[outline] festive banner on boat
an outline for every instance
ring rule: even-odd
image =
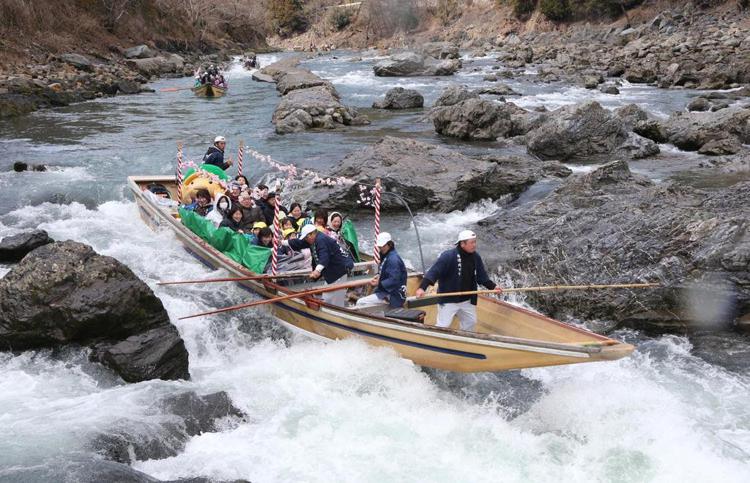
[[[344,239],[348,242],[355,262],[360,262],[361,260],[359,252],[359,246],[357,234],[353,223],[350,219],[346,219],[343,223],[341,229],[341,234]]]
[[[191,211],[180,208],[179,213],[183,224],[202,239],[231,259],[258,274],[263,274],[271,253],[271,249],[250,244],[243,234],[237,233],[226,227],[216,228],[212,222]]]

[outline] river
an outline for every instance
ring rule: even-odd
[[[455,78],[377,79],[371,71],[378,54],[367,52],[337,52],[306,61],[306,66],[334,83],[344,103],[361,108],[374,121],[367,127],[277,136],[269,119],[278,100],[274,85],[254,82],[236,62],[229,70],[230,94],[217,100],[195,98],[190,91],[158,92],[162,88],[185,87],[189,79],[167,79],[151,83],[157,93],[102,99],[0,122],[0,144],[5,155],[0,163],[0,237],[37,226],[48,231],[55,240],[75,239],[123,262],[156,291],[181,334],[190,354],[191,381],[125,384],[104,369],[87,361],[85,349],[0,354],[0,481],[18,481],[18,474],[32,474],[35,481],[62,481],[73,462],[92,457],[90,442],[94,435],[122,430],[158,435],[174,416],[151,404],[160,397],[190,390],[203,394],[226,390],[236,406],[248,415],[241,421],[227,421],[222,431],[192,437],[178,456],[136,462],[133,467],[161,480],[204,476],[215,480],[288,481],[563,481],[662,482],[707,481],[742,482],[750,480],[750,364],[737,362],[733,353],[747,356],[750,345],[742,336],[723,335],[724,352],[700,358],[693,339],[675,335],[652,336],[632,330],[618,330],[613,336],[638,345],[633,356],[613,362],[469,375],[424,370],[390,352],[354,340],[324,343],[289,334],[258,309],[209,319],[176,320],[180,315],[244,301],[246,294],[233,286],[159,287],[158,280],[216,276],[181,249],[170,233],[153,233],[141,221],[124,183],[127,175],[173,172],[176,141],[184,141],[186,157],[198,160],[217,133],[228,137],[228,150],[235,153],[239,140],[274,158],[323,172],[345,154],[387,134],[443,143],[420,112],[381,113],[368,107],[391,86],[417,88],[429,106],[451,81],[479,87],[496,62],[491,58],[471,59]],[[695,93],[624,84],[618,97],[569,85],[535,83],[530,76],[506,81],[524,96],[514,100],[524,107],[556,107],[592,97],[611,109],[634,101],[659,117],[681,109]],[[486,201],[450,214],[421,213],[416,216],[428,264],[446,244],[445,235],[504,209],[502,203]],[[688,183],[707,183],[704,178],[691,174],[700,157],[666,148],[658,158],[630,163],[632,169],[659,181],[676,176]],[[393,232],[408,263],[419,267],[414,234],[405,215],[384,218],[383,228]],[[448,143],[469,153],[514,152],[522,148],[501,143]],[[16,160],[50,165],[49,172],[11,173],[7,169]],[[371,216],[358,215],[356,222],[365,245],[371,247]],[[269,170],[246,156],[245,171],[257,183]],[[263,66],[287,54],[260,55]],[[591,165],[571,165],[575,172],[591,170]]]

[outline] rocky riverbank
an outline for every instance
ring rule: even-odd
[[[139,45],[106,55],[71,53],[29,59],[29,63],[6,66],[0,70],[0,118],[11,117],[28,113],[41,108],[65,106],[74,103],[104,97],[153,91],[143,85],[160,76],[190,76],[198,66],[207,63],[220,63],[229,60],[227,52],[208,55],[192,54],[180,54],[163,51],[144,45]]]

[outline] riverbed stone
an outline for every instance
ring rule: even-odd
[[[0,241],[0,262],[5,263],[12,262],[16,262],[20,260],[30,252],[42,246],[53,242],[46,231],[42,230],[35,230],[4,237]]]
[[[732,138],[743,144],[750,143],[750,109],[737,106],[714,112],[678,112],[673,114],[664,124],[668,141],[684,151],[696,151],[710,141]]]
[[[470,157],[445,147],[414,140],[387,136],[374,144],[351,153],[334,166],[330,173],[331,178],[345,177],[358,183],[374,184],[376,178],[381,178],[385,190],[402,196],[409,204],[412,210],[428,208],[432,210],[447,211],[465,208],[469,203],[488,198],[494,199],[507,195],[516,196],[541,178],[565,176],[570,172],[558,163],[542,163],[533,159],[510,157],[489,157],[485,159]],[[297,193],[311,207],[325,207],[348,206],[369,209],[360,203],[363,193],[357,184],[337,184],[333,186],[323,183],[316,184],[306,180],[298,180]],[[380,203],[383,211],[402,211],[404,206],[395,198],[384,194]],[[419,170],[420,176],[414,177],[415,166]]]
[[[430,76],[445,76],[454,74],[461,66],[461,61],[456,59],[445,59],[441,60],[428,56],[412,52],[406,52],[392,55],[389,59],[378,62],[373,68],[376,76],[385,77]]]
[[[750,313],[750,226],[747,215],[747,200],[750,195],[750,181],[708,192],[670,183],[654,184],[645,177],[631,172],[624,161],[615,161],[584,175],[572,176],[540,202],[519,207],[501,218],[495,217],[479,223],[477,229],[484,244],[501,248],[484,256],[487,266],[498,266],[501,273],[520,284],[531,285],[659,282],[661,287],[643,290],[554,291],[530,293],[527,299],[534,307],[553,317],[613,321],[617,324],[660,331],[684,331],[686,327],[726,327]]]
[[[434,107],[438,107],[451,106],[457,104],[462,101],[479,97],[478,93],[469,89],[466,85],[451,85],[443,90],[438,97],[433,106]]]
[[[142,44],[127,49],[123,52],[123,56],[128,59],[135,58],[146,58],[153,57],[157,54],[153,50],[146,45]]]
[[[0,281],[0,349],[21,350],[77,344],[93,347],[92,358],[110,367],[129,383],[155,378],[166,379],[188,379],[188,355],[183,342],[160,301],[146,284],[140,280],[124,265],[113,258],[99,255],[88,245],[70,241],[47,244],[32,251]]]
[[[417,90],[411,89],[407,89],[400,87],[395,87],[386,92],[384,99],[375,101],[372,106],[373,108],[382,109],[390,109],[394,110],[420,108],[424,106],[424,97]]]

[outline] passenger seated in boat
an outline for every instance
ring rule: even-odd
[[[301,207],[300,203],[295,203],[291,204],[289,208],[288,215],[292,222],[295,227],[298,227],[297,221],[304,218],[304,214]]]
[[[269,227],[265,227],[260,229],[256,236],[255,245],[268,248],[273,248],[273,233]]]
[[[185,209],[193,211],[201,216],[205,216],[212,211],[213,207],[211,200],[211,196],[207,189],[199,189],[196,193],[195,201],[189,205],[185,206]]]
[[[381,258],[380,273],[370,281],[370,285],[375,287],[374,293],[358,300],[356,304],[356,308],[362,308],[379,305],[387,305],[393,308],[399,308],[403,306],[406,296],[407,271],[403,261],[396,251],[394,243],[390,234],[382,231],[378,236],[376,242]]]
[[[242,192],[239,197],[239,207],[242,211],[243,215],[242,222],[242,227],[243,231],[248,232],[252,230],[255,223],[264,220],[263,213],[259,207],[255,206],[251,196],[246,192]]]
[[[280,224],[281,222],[281,227],[284,232],[286,232],[286,230],[291,230],[296,232],[292,219],[288,216],[284,216],[283,219],[281,216]]]
[[[341,231],[343,220],[342,214],[334,211],[329,215],[327,225],[329,235],[353,258],[352,253],[354,253],[352,244],[342,236]]]
[[[242,213],[241,209],[238,207],[233,207],[230,211],[228,215],[222,221],[219,227],[226,227],[231,229],[236,232],[241,233],[245,232],[241,229]]]
[[[243,175],[238,175],[234,178],[234,182],[235,181],[240,185],[241,191],[246,192],[248,192],[250,187],[247,178]]]
[[[316,210],[314,215],[313,222],[314,226],[321,232],[328,234],[328,231],[326,227],[328,220],[329,212],[325,209],[320,209]]]
[[[256,201],[259,207],[264,203],[268,195],[269,189],[265,184],[260,184],[256,186],[253,192],[253,197]]]
[[[215,198],[213,208],[206,218],[210,220],[216,227],[220,226],[225,217],[229,216],[229,213],[233,205],[230,199],[225,195],[220,195]]]
[[[277,201],[276,194],[272,192],[267,195],[265,202],[261,206],[264,216],[266,222],[268,226],[272,226],[275,214],[275,206]],[[286,214],[286,208],[280,205],[279,208],[280,213]]]
[[[241,186],[235,182],[230,182],[226,193],[235,204],[239,202],[239,197],[241,193]]]
[[[202,161],[205,164],[210,164],[219,167],[224,170],[228,169],[234,163],[229,157],[225,162],[224,157],[224,153],[226,146],[226,139],[222,136],[217,136],[214,141],[213,145],[209,147]]]

